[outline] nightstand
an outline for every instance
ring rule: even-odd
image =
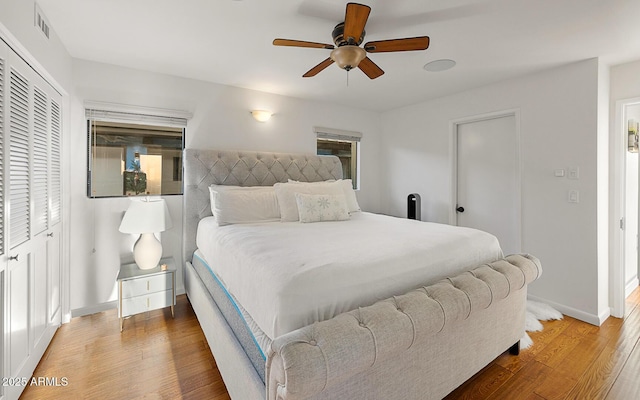
[[[118,313],[121,333],[123,329],[124,318],[144,312],[167,307],[171,307],[172,318],[174,315],[174,307],[176,303],[175,284],[176,265],[173,257],[161,258],[158,267],[147,270],[142,270],[134,263],[122,264],[117,278],[118,286]],[[162,269],[161,265],[166,265],[166,270]]]

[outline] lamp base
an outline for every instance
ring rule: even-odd
[[[162,246],[153,233],[143,233],[135,244],[133,253],[134,255],[134,259],[139,268],[143,270],[153,269],[153,268],[157,267],[162,255]]]

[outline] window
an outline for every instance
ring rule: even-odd
[[[104,197],[183,194],[182,176],[182,151],[184,147],[184,140],[186,120],[167,117],[153,117],[141,114],[100,111],[93,109],[86,109],[89,150],[88,159],[88,197]]]
[[[317,136],[317,155],[333,155],[338,157],[342,163],[343,175],[344,179],[351,179],[355,190],[359,188],[359,146],[361,137],[360,133],[356,132],[325,128],[315,127],[314,130]]]

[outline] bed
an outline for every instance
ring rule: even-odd
[[[541,274],[540,262],[531,255],[512,255],[504,258],[494,237],[477,231],[359,212],[339,195],[328,198],[347,205],[333,216],[342,222],[301,223],[293,220],[263,220],[240,224],[222,224],[223,217],[212,221],[211,198],[217,208],[228,185],[267,193],[269,187],[304,192],[298,185],[325,186],[303,182],[337,181],[329,184],[335,190],[343,175],[339,159],[329,156],[185,149],[184,157],[184,226],[185,288],[232,399],[441,399],[507,349],[517,353],[518,343],[524,332],[526,286]],[[312,192],[294,196],[300,210],[320,198]],[[375,226],[386,226],[387,250],[379,241]],[[282,197],[277,197],[283,219],[288,211]],[[300,211],[302,221],[307,222],[308,215]],[[324,238],[316,243],[309,243],[310,238]]]

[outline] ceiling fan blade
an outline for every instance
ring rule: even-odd
[[[359,42],[363,32],[371,10],[372,9],[368,6],[356,3],[348,3],[346,7],[343,38],[353,44],[355,44]]]
[[[406,38],[367,42],[364,46],[365,50],[370,53],[388,52],[407,51],[420,50],[424,50],[428,48],[430,40],[428,36],[421,36],[423,37]]]
[[[384,74],[384,71],[370,59],[366,57],[359,63],[358,67],[371,79],[374,79]]]
[[[273,40],[273,45],[280,46],[305,47],[303,48],[315,48],[334,49],[334,46],[330,44],[319,43],[315,42],[302,41],[298,40],[282,39],[278,38]]]
[[[335,62],[330,58],[328,58],[315,66],[303,75],[303,77],[312,77],[316,75],[323,70]]]

